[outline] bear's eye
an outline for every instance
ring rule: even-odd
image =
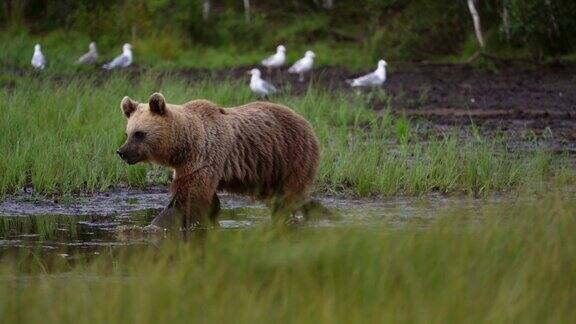
[[[144,139],[145,137],[145,133],[140,131],[138,131],[133,134],[133,135],[136,140],[140,140],[140,141]]]

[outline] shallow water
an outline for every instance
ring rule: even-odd
[[[65,258],[80,254],[97,254],[102,250],[154,244],[162,239],[162,235],[152,235],[139,232],[119,235],[118,227],[139,229],[148,224],[168,202],[168,193],[161,189],[142,191],[120,189],[90,196],[82,196],[55,201],[26,194],[10,197],[0,204],[0,253],[31,250],[60,255]],[[424,197],[416,198],[399,197],[382,199],[359,199],[328,197],[317,198],[328,208],[338,216],[334,219],[323,219],[304,222],[300,222],[298,226],[315,228],[340,226],[345,227],[354,226],[400,228],[408,223],[424,227],[440,215],[451,211],[468,216],[466,221],[474,221],[480,207],[487,204],[531,204],[529,198],[521,202],[519,198],[503,197],[495,197],[480,199],[465,197],[453,197],[449,198],[439,195],[429,195]],[[269,210],[262,205],[241,197],[229,195],[221,195],[222,210],[219,220],[221,231],[248,229],[267,225],[270,221]]]

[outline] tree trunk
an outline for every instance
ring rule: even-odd
[[[503,27],[506,38],[509,43],[511,39],[510,29],[510,25],[509,16],[508,10],[506,5],[504,5],[502,12],[502,19]]]
[[[5,18],[8,22],[12,17],[12,0],[7,0],[5,3],[5,9],[6,14]]]
[[[474,25],[476,37],[479,43],[481,48],[484,48],[484,41],[482,33],[481,28],[480,18],[477,10],[475,4],[475,0],[468,0],[468,5],[470,13],[471,13]]]
[[[553,6],[552,8],[551,0],[545,0],[545,3],[547,7],[549,12],[550,18],[552,24],[553,30],[557,35],[559,32],[558,24],[555,16],[554,15]]]
[[[245,19],[247,23],[250,22],[250,0],[243,0],[244,7],[245,11]]]
[[[202,14],[203,20],[208,20],[210,13],[210,0],[203,0],[202,9]]]

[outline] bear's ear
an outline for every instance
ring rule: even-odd
[[[128,118],[136,111],[138,104],[138,103],[134,101],[127,96],[125,96],[121,102],[121,107],[122,111],[126,117],[127,118]]]
[[[161,115],[165,114],[166,108],[166,103],[165,99],[162,94],[158,93],[154,93],[150,96],[149,101],[149,105],[151,112],[155,113],[156,114]]]

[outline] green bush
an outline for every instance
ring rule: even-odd
[[[548,1],[536,0],[507,0],[506,4],[509,8],[512,38],[517,45],[529,47],[544,54],[565,53],[572,51],[576,48],[576,19],[573,18],[576,11],[576,2],[569,0]]]
[[[102,47],[111,47],[127,41],[136,42],[143,39],[178,38],[180,45],[194,47],[200,46],[269,49],[280,43],[306,45],[335,43],[340,47],[354,47],[367,53],[371,60],[386,57],[390,59],[417,60],[460,55],[466,48],[467,41],[473,33],[471,18],[465,1],[437,0],[367,0],[363,1],[337,0],[331,10],[322,7],[322,1],[252,1],[250,22],[245,21],[243,2],[234,0],[213,1],[210,16],[206,21],[202,17],[202,0],[109,0],[101,1],[77,0],[6,0],[0,7],[0,27],[23,27],[33,34],[44,34],[55,30],[74,31],[98,42]],[[576,9],[576,2],[569,0],[547,1],[542,0],[488,0],[477,2],[489,50],[516,48],[546,55],[563,54],[575,50],[576,20],[572,17]],[[502,14],[504,7],[509,11],[511,42],[503,37]],[[159,53],[164,57],[172,57],[171,53]]]

